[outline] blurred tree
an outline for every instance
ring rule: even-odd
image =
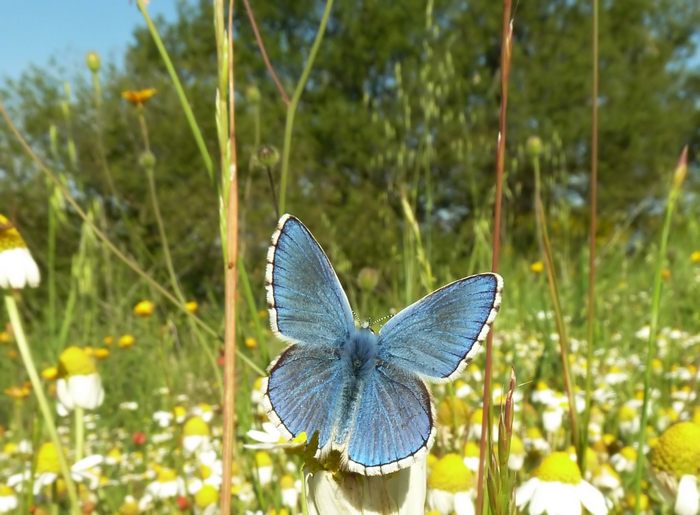
[[[337,0],[329,27],[296,119],[291,166],[290,209],[311,222],[319,239],[336,243],[335,253],[356,270],[366,265],[394,268],[401,244],[399,191],[405,187],[428,235],[427,242],[434,262],[446,275],[461,274],[490,210],[499,95],[500,6],[489,0],[452,0],[389,2]],[[159,92],[146,106],[160,198],[177,267],[189,291],[201,289],[220,275],[216,186],[208,178],[165,69],[146,29],[137,29],[122,68],[109,67],[103,72],[104,93],[103,114],[105,145],[118,197],[111,197],[96,148],[95,111],[87,78],[75,79],[71,129],[78,148],[78,167],[73,170],[61,146],[58,158],[49,151],[49,126],[56,123],[62,143],[69,131],[61,115],[62,84],[51,71],[29,70],[19,81],[6,83],[1,92],[33,145],[56,169],[69,171],[80,198],[104,197],[113,235],[129,247],[128,231],[137,231],[144,246],[131,249],[147,267],[163,268],[154,222],[138,157],[143,148],[133,107],[120,99],[121,90],[155,86]],[[642,199],[654,194],[684,143],[698,140],[696,103],[700,87],[696,47],[700,8],[694,0],[605,0],[601,2],[600,90],[601,204],[606,214],[626,213]],[[571,192],[586,199],[590,121],[590,4],[580,0],[552,0],[517,4],[509,109],[508,211],[516,246],[530,243],[531,171],[521,147],[531,134],[544,139],[550,165],[550,201],[571,202]],[[255,105],[243,94],[250,85],[260,90],[261,142],[281,148],[285,108],[262,62],[243,6],[237,14],[236,66],[244,244],[257,274],[261,273],[263,252],[275,218],[265,172],[246,166],[255,152]],[[213,111],[216,81],[211,1],[181,2],[177,21],[158,23],[213,156],[217,154]],[[310,0],[256,1],[253,6],[270,58],[290,95],[307,56],[324,4]],[[0,132],[0,207],[33,205],[18,214],[29,238],[40,245],[46,221],[45,183],[3,128]],[[76,229],[62,248],[65,266],[75,244]]]

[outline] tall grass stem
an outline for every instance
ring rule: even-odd
[[[643,467],[645,457],[644,450],[647,429],[648,411],[652,370],[652,360],[656,354],[655,345],[658,335],[658,331],[662,286],[662,273],[665,267],[668,243],[673,215],[687,171],[687,161],[688,147],[686,146],[682,152],[675,170],[672,184],[667,200],[665,214],[656,263],[651,306],[649,334],[647,342],[645,366],[643,399],[637,446],[637,458],[634,479],[634,492],[636,497],[635,508],[635,515],[640,513],[640,504]]]
[[[51,441],[55,447],[59,465],[70,501],[72,514],[76,515],[80,513],[79,504],[76,487],[73,481],[68,463],[56,427],[51,408],[45,395],[42,383],[33,360],[23,327],[16,300],[11,293],[6,293],[5,298],[5,304],[16,341],[18,349],[28,375]]]
[[[238,180],[235,111],[234,39],[233,30],[234,0],[230,0],[228,11],[227,63],[220,63],[220,67],[226,64],[228,72],[228,120],[229,136],[228,141],[229,149],[227,153],[230,160],[227,167],[222,168],[228,173],[226,220],[225,261],[225,339],[224,390],[223,407],[224,413],[223,426],[223,479],[220,508],[222,513],[231,513],[231,491],[232,467],[235,449],[236,398],[235,394],[236,372],[236,309],[238,272],[237,268],[239,255],[238,244]]]
[[[492,271],[497,272],[499,263],[500,252],[502,197],[505,163],[508,91],[512,49],[513,23],[511,14],[512,0],[503,0],[500,64],[500,72],[501,100],[499,114],[499,124],[496,153],[496,192],[495,196],[492,249]],[[491,386],[493,366],[493,327],[487,338],[483,391],[482,395],[483,409],[477,482],[477,491],[476,514],[483,514],[485,476],[488,472],[487,463],[487,455],[492,452],[489,446],[491,426]]]
[[[599,47],[599,0],[592,0],[593,8],[592,51],[591,134],[591,157],[589,246],[587,308],[587,344],[585,390],[585,410],[581,430],[580,448],[577,454],[579,467],[584,474],[586,470],[586,464],[585,455],[588,444],[588,426],[590,418],[593,384],[593,350],[595,345],[596,327],[596,300],[595,296],[596,276],[596,239],[597,229],[598,145],[598,109],[599,71],[598,67]]]
[[[297,108],[314,63],[317,54],[324,36],[333,4],[333,0],[326,0],[325,6],[321,21],[310,52],[299,80],[296,85],[292,98],[287,108],[284,135],[281,172],[279,203],[278,213],[286,213],[286,200],[292,137],[295,116]]]
[[[210,179],[214,181],[214,165],[195,117],[181,82],[178,76],[168,52],[164,45],[157,28],[148,13],[144,0],[136,0],[139,9],[148,27],[149,31],[161,57],[177,93],[180,103],[189,125],[203,160]]]

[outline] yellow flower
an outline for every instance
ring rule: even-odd
[[[693,252],[692,253],[690,257],[690,258],[693,263],[699,264],[700,262],[700,250],[697,250]]]
[[[20,400],[28,397],[31,392],[31,389],[27,384],[19,386],[15,385],[9,387],[4,390],[5,394],[11,398],[16,400]]]
[[[152,301],[146,300],[142,300],[133,307],[133,313],[137,316],[144,318],[151,316],[154,310],[154,305]]]
[[[671,275],[671,270],[668,268],[664,268],[661,272],[661,276],[663,280],[667,280],[670,279]]]
[[[219,498],[219,493],[217,489],[210,484],[205,484],[197,492],[195,495],[195,504],[200,508],[205,508],[211,505],[217,505]]]
[[[0,331],[0,344],[6,344],[11,342],[12,340],[12,336],[10,332],[8,331]]]
[[[47,381],[54,381],[58,376],[58,371],[57,367],[48,367],[41,371],[42,378]]]
[[[542,273],[544,269],[544,265],[542,261],[535,261],[537,262],[533,262],[530,266],[530,271],[536,274]]]
[[[122,92],[122,96],[125,100],[134,105],[139,107],[143,106],[146,102],[156,94],[157,90],[154,88],[146,88],[148,89],[134,90],[127,90]]]
[[[98,349],[94,349],[93,353],[94,357],[101,360],[105,359],[109,356],[110,352],[109,349],[105,348],[96,348]]]
[[[185,306],[186,311],[193,314],[197,312],[199,307],[197,302],[193,300],[186,303]]]
[[[118,341],[118,344],[120,348],[129,348],[133,346],[135,342],[135,340],[133,336],[129,334],[128,334],[121,336]]]
[[[64,350],[59,357],[59,364],[58,369],[60,377],[86,375],[94,374],[96,370],[94,362],[85,351],[85,350],[75,346],[71,346]]]
[[[581,480],[581,474],[577,465],[570,457],[568,453],[562,452],[555,452],[546,457],[535,471],[534,475],[542,481],[557,481],[570,484],[578,484]]]
[[[257,341],[255,338],[251,337],[246,337],[244,342],[246,347],[249,349],[253,349],[257,347]]]
[[[39,448],[36,467],[36,472],[40,474],[45,472],[54,473],[59,473],[60,469],[58,453],[57,449],[54,444],[50,442],[46,442]]]
[[[103,343],[107,346],[111,346],[112,345],[114,340],[112,336],[105,336],[103,339]]]

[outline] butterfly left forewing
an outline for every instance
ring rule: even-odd
[[[268,264],[266,274],[267,297],[271,328],[274,334],[291,343],[318,345],[336,348],[341,345],[354,325],[353,316],[345,293],[325,253],[308,229],[296,218],[288,214],[281,217],[277,229],[272,237],[272,243],[268,252]]]
[[[468,277],[446,285],[404,309],[386,323],[379,335],[379,356],[385,361],[433,381],[446,381],[455,378],[472,358],[487,335],[500,306],[503,281],[499,274],[487,273]]]

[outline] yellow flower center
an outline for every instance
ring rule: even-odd
[[[195,502],[197,506],[201,508],[205,508],[209,506],[218,502],[219,498],[219,494],[217,489],[213,486],[209,484],[205,484],[199,489],[195,495]]]
[[[700,426],[690,422],[682,422],[672,426],[662,434],[653,450],[651,459],[652,465],[657,469],[672,474],[677,478],[686,475],[700,475]]]
[[[577,464],[574,462],[566,452],[554,452],[545,458],[534,473],[536,477],[542,481],[551,482],[558,482],[576,485],[581,482],[581,474]]]
[[[465,491],[470,488],[472,480],[471,473],[464,463],[461,457],[455,453],[451,453],[446,455],[433,464],[428,481],[429,488],[455,493]]]
[[[6,217],[0,214],[0,252],[17,248],[26,248],[26,244],[16,228],[14,226]]]
[[[163,467],[159,469],[157,479],[158,482],[162,483],[166,483],[171,482],[175,480],[177,476],[175,471],[171,469]]]
[[[202,464],[199,467],[199,475],[201,479],[206,479],[210,477],[212,473],[212,472],[211,468],[206,465]]]
[[[697,251],[692,252],[691,257],[691,261],[694,263],[700,263],[700,250],[695,250]]]
[[[289,489],[294,488],[294,478],[290,475],[287,474],[282,477],[280,481],[280,485],[281,489]]]
[[[96,369],[94,363],[91,358],[87,355],[83,349],[72,345],[62,352],[59,358],[59,375],[62,377],[66,376],[87,375],[95,373]]]
[[[620,409],[618,414],[619,420],[627,422],[635,420],[637,416],[636,410],[630,406],[624,404]]]
[[[637,453],[635,449],[633,447],[629,446],[624,446],[619,452],[620,456],[621,455],[627,460],[631,462],[636,462],[637,457]]]
[[[0,484],[0,497],[5,497],[14,496],[14,491],[7,486],[3,484]]]
[[[209,427],[205,421],[200,417],[196,416],[191,418],[185,423],[184,427],[183,432],[185,436],[210,436],[210,431]]]
[[[173,413],[176,419],[181,419],[185,417],[187,413],[187,409],[183,406],[178,405],[173,408]]]
[[[272,462],[270,456],[267,452],[263,451],[258,451],[255,455],[255,461],[258,468],[267,466],[271,466]]]
[[[36,472],[40,474],[43,473],[60,473],[60,467],[57,449],[50,441],[42,445],[39,450],[37,459]]]
[[[465,457],[471,458],[475,457],[479,457],[480,453],[479,445],[472,441],[468,441],[464,447],[464,453]]]

